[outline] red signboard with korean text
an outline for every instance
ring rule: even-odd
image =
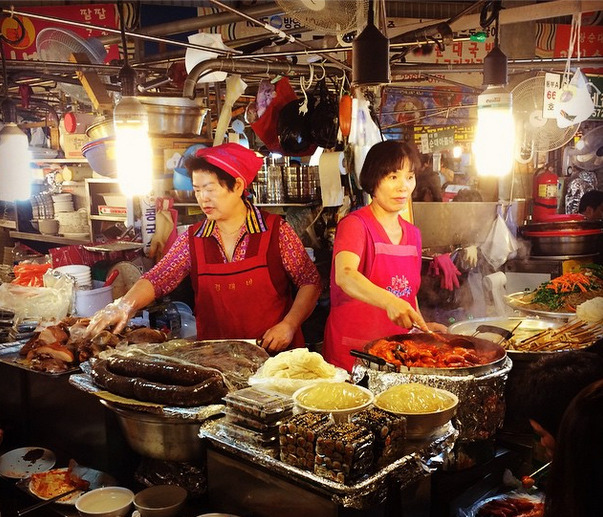
[[[50,27],[59,27],[70,31],[85,39],[107,35],[106,31],[81,27],[25,16],[13,15],[21,20],[25,33],[24,37],[19,42],[12,44],[7,42],[19,40],[22,30],[19,24],[9,16],[4,18],[1,23],[0,30],[4,41],[6,58],[16,60],[37,60],[36,37],[41,30]],[[34,7],[25,7],[19,11],[99,26],[119,29],[119,15],[116,9],[116,4],[82,4],[80,5],[65,5]],[[106,46],[107,54],[105,59],[106,63],[119,58],[117,45]]]

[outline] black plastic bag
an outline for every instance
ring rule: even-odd
[[[279,114],[277,128],[278,137],[280,145],[285,154],[291,156],[301,156],[310,154],[315,150],[316,146],[311,137],[311,124],[314,102],[313,98],[308,95],[308,110],[305,114],[300,112],[300,107],[305,100],[300,99],[290,102],[282,108]]]
[[[311,139],[318,145],[326,149],[334,147],[337,142],[337,136],[339,121],[339,108],[337,100],[335,96],[330,94],[327,87],[324,78],[317,83],[314,95],[318,97],[318,101],[311,115]]]

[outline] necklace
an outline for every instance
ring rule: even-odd
[[[218,225],[218,229],[219,229],[221,234],[224,235],[232,235],[236,233],[240,232],[242,225],[241,225],[233,231],[229,232],[222,230]]]

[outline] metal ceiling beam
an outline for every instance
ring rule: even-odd
[[[408,63],[409,64],[396,65],[391,67],[392,82],[407,73],[443,74],[458,73],[483,72],[483,63],[450,64]],[[567,62],[566,58],[553,58],[549,59],[517,59],[508,61],[508,72],[536,70],[534,69],[551,71],[556,70],[563,70]],[[603,67],[603,57],[587,57],[572,62],[573,68],[578,66],[585,67],[592,67],[596,68]]]
[[[575,14],[602,10],[602,4],[601,0],[554,0],[547,2],[533,3],[529,5],[525,5],[514,7],[508,7],[500,11],[499,18],[499,24],[503,25],[531,21],[535,21],[566,16],[571,16]],[[451,23],[451,27],[454,32],[472,29],[480,27],[480,13],[460,17]],[[404,25],[404,32],[408,32],[425,27],[425,21]],[[435,22],[432,19],[430,23]]]
[[[196,95],[196,86],[198,81],[201,76],[212,71],[222,71],[237,74],[253,74],[258,73],[267,75],[272,74],[295,75],[310,73],[311,66],[319,66],[325,69],[326,73],[331,74],[343,74],[342,70],[335,66],[326,64],[324,65],[295,65],[285,62],[269,63],[250,60],[245,61],[226,58],[216,58],[198,63],[189,73],[185,81],[183,91],[183,97],[194,99]]]
[[[222,12],[216,14],[201,16],[184,20],[176,21],[144,28],[144,34],[151,36],[158,36],[183,33],[184,32],[193,32],[200,29],[229,24],[240,21],[240,17],[234,13],[226,12]],[[257,17],[269,16],[275,14],[282,13],[283,9],[274,2],[269,2],[243,9],[240,11],[250,16]],[[111,44],[120,42],[119,35],[109,35],[97,38],[105,44]],[[133,37],[137,33],[131,33]]]

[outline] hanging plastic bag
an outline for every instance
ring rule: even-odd
[[[243,94],[247,87],[247,84],[241,79],[240,75],[235,74],[230,76],[226,80],[226,91],[225,98],[219,118],[216,128],[214,138],[213,145],[216,146],[224,143],[224,138],[232,117],[232,108],[237,99]]]
[[[555,114],[559,128],[566,128],[570,126],[578,124],[588,119],[595,109],[594,103],[588,88],[588,82],[579,67],[575,73],[570,82],[561,88],[560,94],[557,102],[555,105]]]
[[[314,110],[311,116],[311,121],[310,134],[313,141],[319,146],[327,149],[335,146],[337,141],[337,135],[339,120],[339,107],[336,99],[330,94],[326,85],[325,78],[318,82],[314,91],[314,95],[317,100]]]
[[[188,36],[189,43],[223,50],[234,50],[223,43],[221,34],[200,32]],[[185,55],[185,65],[187,73],[190,73],[193,68],[201,62],[219,57],[218,54],[210,51],[192,48],[187,48]],[[200,83],[218,82],[226,80],[227,72],[212,72],[199,78],[197,82]]]
[[[283,107],[289,103],[297,99],[295,92],[291,86],[288,78],[283,77],[276,83],[275,90],[275,94],[271,102],[265,109],[264,113],[251,124],[251,127],[255,133],[270,151],[281,153],[283,152],[280,146],[277,129],[279,114]]]
[[[312,139],[311,132],[311,122],[314,106],[314,102],[313,98],[309,96],[307,106],[308,109],[306,113],[302,111],[305,101],[300,99],[290,102],[281,110],[278,120],[277,130],[279,142],[284,155],[293,156],[303,156],[310,155],[316,150],[316,145]]]
[[[480,246],[480,251],[488,263],[496,270],[505,263],[510,256],[518,250],[518,245],[517,241],[508,228],[500,214],[498,214],[485,240]]]

